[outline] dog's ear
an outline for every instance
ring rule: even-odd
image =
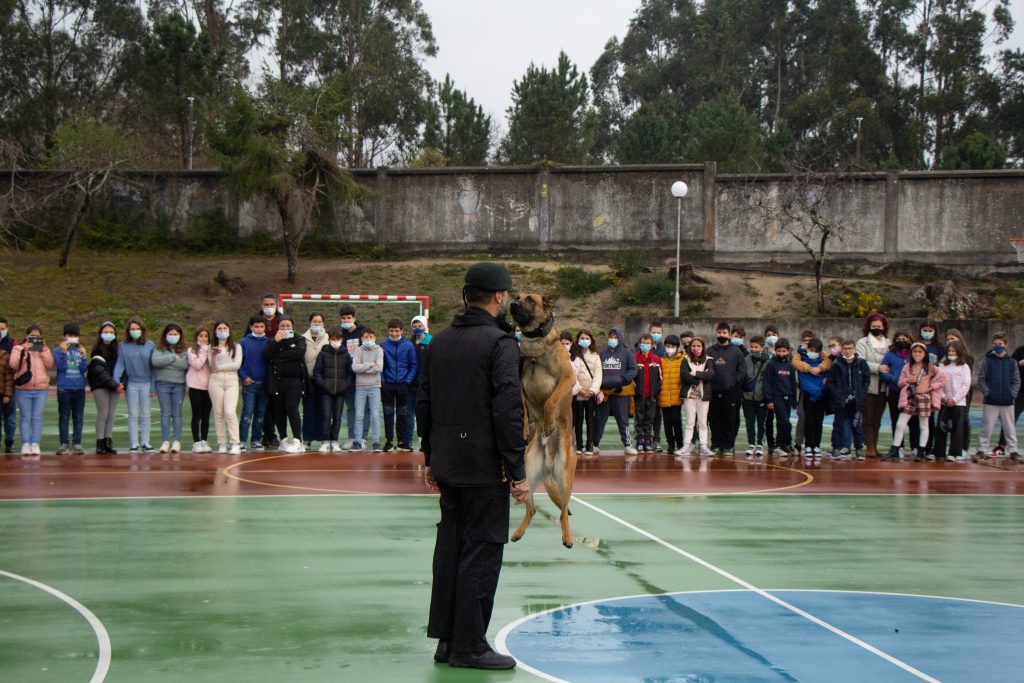
[[[542,294],[542,300],[545,308],[550,310],[558,301],[560,297],[560,295],[556,293],[549,293],[547,294]]]

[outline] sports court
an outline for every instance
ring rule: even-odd
[[[509,544],[489,636],[521,662],[513,673],[458,670],[431,662],[435,642],[424,637],[437,500],[422,487],[418,454],[248,454],[234,459],[218,455],[43,459],[36,463],[7,458],[0,465],[0,634],[0,678],[6,681],[460,681],[498,680],[817,681],[1019,681],[1024,659],[1016,640],[1024,630],[1024,497],[1024,471],[1005,464],[774,461],[675,459],[660,454],[627,462],[607,439],[600,459],[579,462],[573,511],[574,549],[561,548],[553,504],[539,494],[540,514],[521,543]],[[55,446],[55,434],[46,434],[44,449]],[[55,414],[44,420],[55,431]]]

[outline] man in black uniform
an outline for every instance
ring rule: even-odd
[[[425,484],[440,491],[441,520],[438,526],[433,563],[433,583],[427,636],[440,640],[433,659],[461,668],[506,669],[515,667],[515,658],[494,652],[486,638],[501,566],[504,544],[508,542],[510,492],[519,504],[528,494],[524,463],[523,409],[520,391],[519,348],[505,319],[510,303],[511,278],[503,264],[479,263],[467,269],[463,292],[467,311],[454,317],[451,325],[434,337],[425,354],[416,414],[425,460]]]

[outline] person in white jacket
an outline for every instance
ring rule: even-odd
[[[242,363],[243,349],[233,341],[230,328],[226,322],[217,321],[214,328],[215,342],[209,350],[209,363],[211,372],[209,382],[209,392],[213,408],[215,426],[220,452],[238,456],[241,452],[237,406],[240,393],[238,371]]]
[[[570,353],[575,362],[577,383],[580,388],[574,395],[573,408],[573,418],[576,448],[584,457],[593,457],[597,444],[593,443],[592,428],[594,421],[594,414],[599,401],[604,398],[601,394],[602,366],[599,354],[592,349],[593,335],[586,329],[582,329],[578,332]],[[587,439],[583,440],[583,426],[585,422]]]
[[[967,397],[971,389],[972,379],[971,369],[967,363],[968,353],[964,345],[959,341],[953,341],[947,344],[945,356],[939,362],[940,369],[947,377],[942,394],[942,403],[934,445],[935,460],[949,460],[966,461]],[[949,444],[948,455],[946,449],[947,437]]]

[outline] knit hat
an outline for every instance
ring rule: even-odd
[[[507,291],[513,288],[512,280],[504,264],[492,262],[483,262],[472,265],[467,271],[464,280],[465,285],[472,286],[487,292],[494,292]]]
[[[428,322],[426,317],[422,315],[417,315],[412,318],[411,323],[421,322],[425,330],[429,331],[429,327]]]

